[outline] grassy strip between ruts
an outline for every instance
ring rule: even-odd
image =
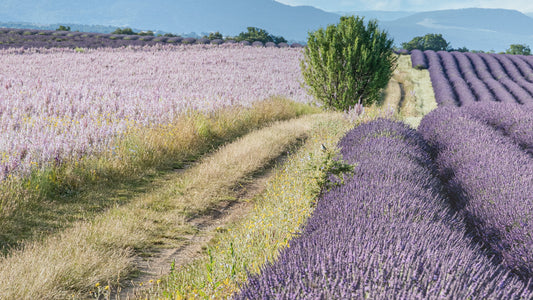
[[[314,202],[326,180],[325,176],[335,156],[337,143],[340,138],[351,126],[342,113],[327,113],[316,118],[313,131],[303,146],[295,153],[291,154],[283,166],[279,168],[263,194],[255,200],[255,207],[244,219],[225,228],[218,228],[218,234],[208,248],[205,256],[186,266],[174,267],[170,275],[160,280],[144,283],[148,286],[144,296],[152,299],[163,298],[179,299],[186,298],[229,298],[247,278],[246,271],[257,272],[265,261],[274,259],[280,248],[288,246],[288,241],[296,234],[313,210]]]
[[[70,296],[82,298],[89,296],[90,289],[100,282],[113,284],[135,272],[134,257],[155,247],[179,247],[185,242],[183,237],[196,230],[188,221],[190,216],[202,214],[211,207],[221,202],[235,199],[238,187],[255,173],[259,171],[300,141],[307,138],[314,124],[327,116],[320,114],[276,123],[268,127],[254,131],[232,143],[224,146],[184,172],[171,175],[169,180],[161,187],[139,195],[126,204],[110,209],[89,221],[79,222],[70,228],[43,240],[27,244],[23,249],[14,251],[0,262],[0,299],[62,299]]]
[[[0,183],[0,252],[6,253],[26,242],[64,229],[76,221],[87,220],[111,207],[127,203],[134,195],[150,189],[165,172],[178,168],[225,143],[274,121],[290,119],[305,114],[317,112],[317,109],[280,98],[274,98],[255,103],[251,108],[233,107],[210,113],[189,112],[184,114],[173,123],[146,128],[133,126],[106,152],[91,156],[64,162],[60,165],[53,165],[38,169],[28,177],[22,178],[10,177]]]

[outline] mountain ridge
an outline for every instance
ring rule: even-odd
[[[305,42],[308,32],[332,24],[338,23],[341,14],[327,12],[311,6],[290,6],[271,0],[153,0],[149,2],[138,0],[118,0],[111,2],[102,0],[84,1],[50,0],[2,0],[0,4],[0,22],[27,22],[37,24],[79,24],[138,28],[145,30],[183,34],[194,32],[199,34],[218,31],[225,35],[236,35],[251,26],[262,28],[277,36],[282,36],[291,41]],[[533,47],[533,34],[527,31],[533,27],[533,18],[517,11],[501,9],[489,9],[471,8],[467,9],[420,12],[404,12],[365,11],[348,13],[361,14],[366,20],[377,18],[381,27],[388,31],[394,39],[397,46],[414,38],[429,33],[439,33],[456,48],[465,46],[469,49],[504,51],[511,44],[526,44]]]

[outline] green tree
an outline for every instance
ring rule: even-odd
[[[397,56],[393,54],[393,40],[389,38],[386,32],[379,30],[376,20],[369,21],[366,26],[363,18],[351,16],[349,17],[341,17],[339,24],[328,26],[309,33],[306,47],[304,51],[304,56],[300,63],[304,80],[309,87],[309,92],[328,109],[333,108],[341,110],[347,110],[353,107],[361,101],[364,106],[369,105],[378,100],[382,89],[386,86],[396,65]]]
[[[146,31],[142,31],[138,33],[138,35],[145,36],[154,36],[154,32],[150,30]]]
[[[212,32],[208,34],[210,35],[204,35],[204,38],[211,40],[219,39],[223,39],[223,35],[219,32],[218,31],[216,32]]]
[[[264,43],[269,42],[279,43],[282,42],[287,42],[286,39],[281,36],[275,36],[270,34],[265,30],[260,28],[252,27],[247,27],[247,31],[246,32],[242,32],[236,37],[235,38],[236,41],[247,41],[249,42],[260,41]]]
[[[427,34],[421,38],[420,36],[413,38],[410,42],[402,43],[403,48],[410,51],[414,49],[418,49],[423,51],[427,50],[431,50],[438,51],[442,50],[446,51],[450,49],[450,45],[442,36],[442,34]]]
[[[121,28],[117,28],[116,30],[111,33],[113,34],[119,34],[130,35],[134,35],[138,34],[136,33],[130,28],[127,27],[122,29]]]
[[[522,55],[531,55],[531,51],[530,47],[524,44],[511,44],[509,49],[507,49],[505,53],[507,54]]]
[[[61,25],[55,30],[58,31],[69,31],[71,30],[70,26],[65,26]]]

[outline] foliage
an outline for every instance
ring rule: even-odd
[[[60,25],[56,30],[57,31],[70,31],[71,29],[71,27],[69,26]]]
[[[150,30],[146,31],[142,31],[138,33],[138,35],[145,36],[154,36],[154,32]]]
[[[236,35],[235,40],[239,42],[242,41],[247,41],[251,43],[255,41],[259,41],[263,43],[272,42],[276,43],[287,42],[286,39],[280,36],[275,36],[269,33],[265,30],[260,28],[252,27],[247,27],[247,32],[241,32],[237,37]]]
[[[111,33],[113,34],[117,34],[132,35],[136,35],[137,33],[135,32],[130,28],[127,27],[122,29],[121,28],[117,28],[116,30]]]
[[[210,40],[222,39],[224,38],[222,34],[221,33],[217,31],[218,32],[212,32],[208,34],[210,35],[205,35],[204,38],[206,38]]]
[[[450,49],[449,43],[443,38],[442,34],[427,34],[424,36],[418,36],[414,38],[409,42],[402,43],[402,48],[409,50],[417,49],[422,51],[429,50],[438,51],[442,50],[446,51]]]
[[[466,47],[463,46],[463,47],[458,48],[454,49],[450,49],[450,51],[465,52],[470,52],[470,50]]]
[[[375,20],[369,21],[365,27],[363,18],[341,17],[340,23],[309,33],[307,45],[304,51],[304,58],[301,62],[301,66],[303,77],[309,88],[309,92],[328,109],[348,110],[361,100],[364,107],[379,100],[381,91],[387,84],[396,65],[397,56],[393,54],[393,40],[389,38],[386,32],[380,31]]]
[[[506,54],[521,55],[531,55],[531,50],[529,46],[524,44],[511,44],[509,48],[505,51]]]

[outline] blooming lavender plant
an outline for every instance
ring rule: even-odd
[[[495,266],[465,235],[462,220],[450,211],[441,194],[441,185],[434,175],[431,159],[427,151],[428,147],[420,135],[405,125],[388,120],[381,119],[358,127],[348,133],[340,143],[342,154],[346,162],[355,164],[354,176],[346,179],[346,183],[323,194],[301,235],[291,241],[290,246],[281,252],[278,260],[263,267],[260,274],[252,275],[235,299],[503,299],[526,299],[533,296],[521,281],[507,275],[501,267]]]
[[[471,116],[485,123],[502,132],[503,134],[508,136],[516,143],[527,152],[533,155],[533,106],[525,106],[513,103],[485,103],[482,105],[477,104],[466,106],[465,111]]]
[[[533,276],[533,220],[532,216],[533,198],[533,160],[509,137],[505,136],[494,128],[475,119],[466,110],[450,107],[442,107],[425,116],[419,127],[419,131],[435,150],[436,161],[440,176],[446,185],[456,208],[464,214],[469,227],[469,231],[485,244],[506,267],[526,278]],[[485,114],[479,112],[478,117],[483,119],[487,118]],[[505,121],[501,123],[503,127],[507,126]]]
[[[428,50],[423,53],[427,59],[431,79],[434,89],[436,99],[440,106],[450,105],[455,106],[467,105],[474,102],[494,101],[512,103],[533,104],[533,66],[526,57],[514,55],[449,52],[442,51],[436,52]],[[416,51],[412,59],[420,60],[420,54]],[[420,63],[413,61],[413,67]]]
[[[421,50],[415,49],[411,51],[411,55],[412,67],[416,69],[427,69],[428,67],[424,53]]]

